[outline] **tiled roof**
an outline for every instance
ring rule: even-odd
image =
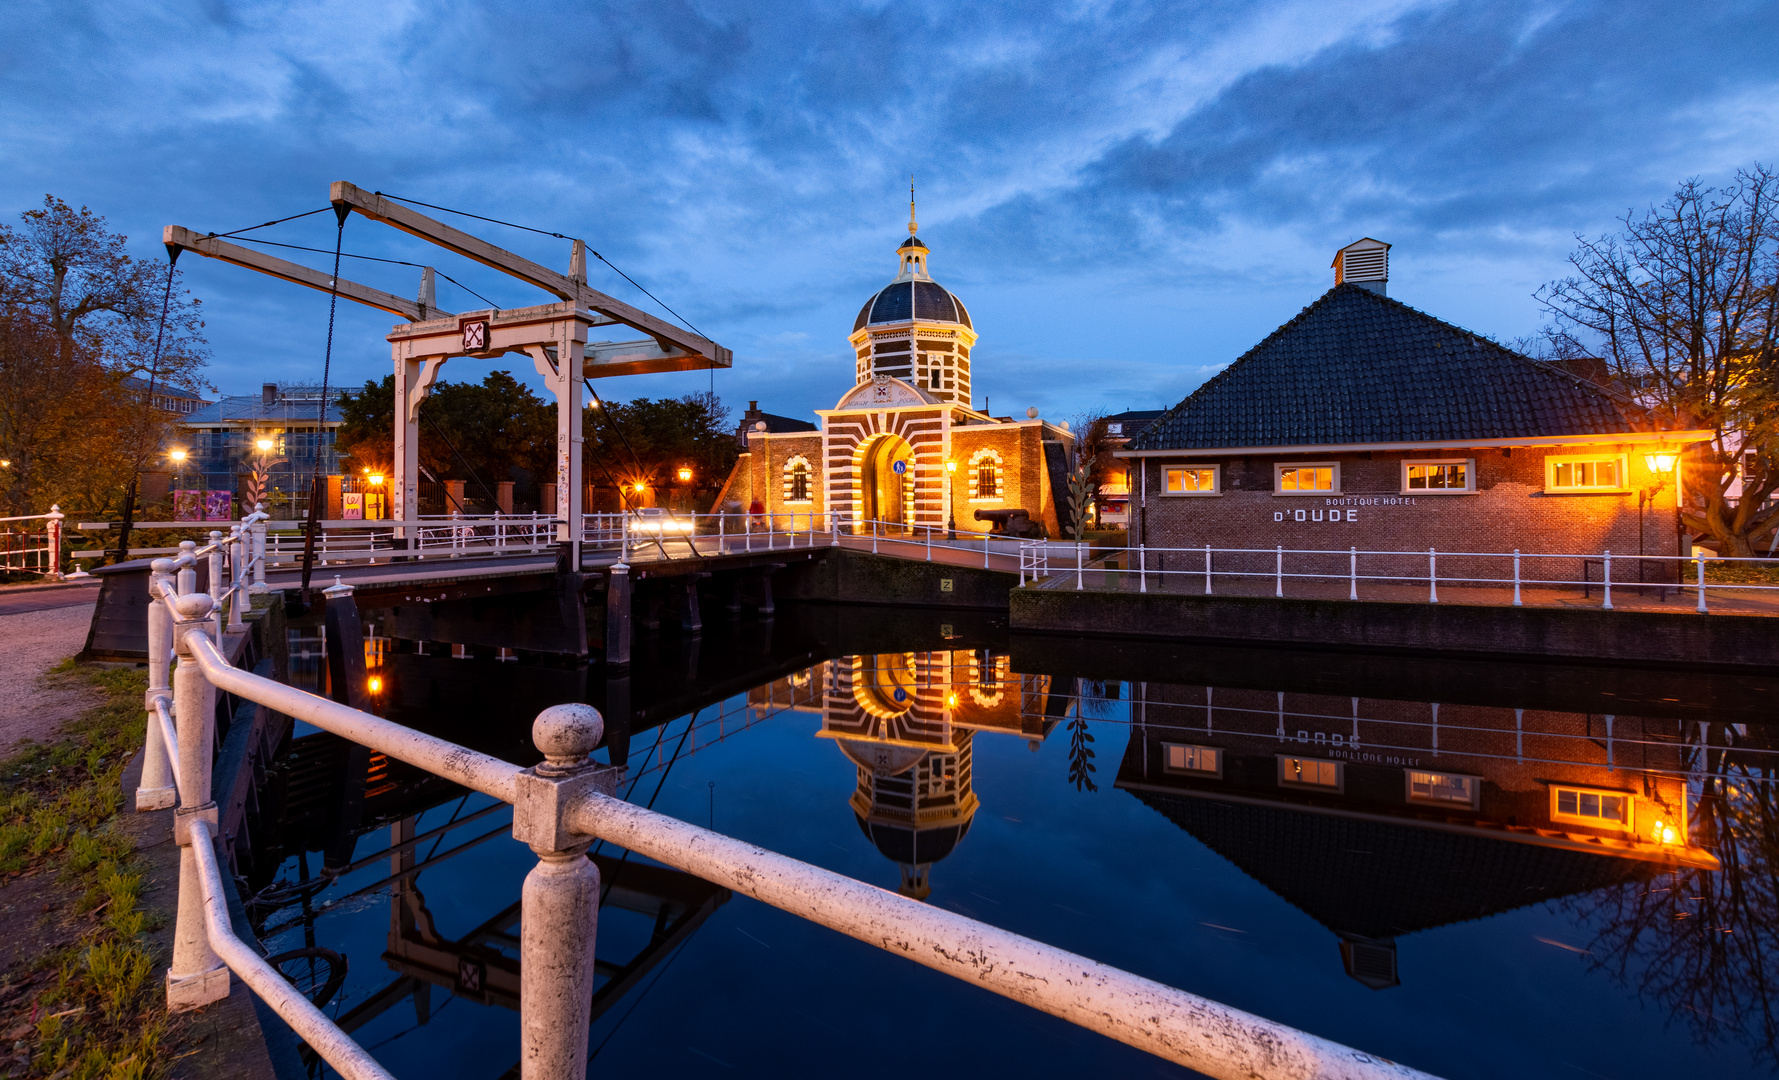
[[[1129,447],[1133,450],[1394,443],[1430,443],[1616,433],[1634,431],[1634,407],[1621,404],[1599,388],[1396,301],[1351,284],[1336,286],[1149,426]]]

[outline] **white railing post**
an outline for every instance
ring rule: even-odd
[[[983,533],[984,555],[984,561],[983,565],[986,570],[990,566],[989,557],[991,548],[990,547],[989,533]]]
[[[872,552],[874,555],[878,553],[879,522],[874,518],[871,523],[872,531]]]
[[[1283,597],[1282,584],[1283,575],[1282,570],[1282,545],[1277,545],[1276,550],[1275,583],[1275,597]]]
[[[195,591],[172,602],[179,620],[172,627],[178,662],[173,674],[173,685],[180,774],[177,779],[179,802],[174,821],[174,838],[180,849],[180,877],[172,961],[166,976],[166,996],[169,1012],[184,1012],[228,997],[229,973],[210,945],[205,922],[201,869],[191,845],[195,839],[189,823],[202,820],[215,830],[219,819],[216,805],[211,798],[211,772],[216,690],[195,658],[191,637],[210,630],[215,610],[213,596]]]
[[[240,631],[244,626],[242,609],[246,594],[245,553],[247,547],[243,527],[233,526],[229,549],[230,590],[227,627],[231,632]]]
[[[718,555],[726,553],[726,519],[727,515],[720,512],[716,515],[718,523]]]
[[[1438,603],[1436,583],[1436,556],[1434,548],[1430,548],[1428,553],[1429,557],[1429,584],[1430,590],[1429,603]]]
[[[1139,593],[1146,593],[1146,565],[1145,546],[1139,542]]]
[[[177,790],[168,751],[157,715],[156,700],[163,699],[172,704],[170,672],[173,643],[172,585],[176,564],[171,559],[155,559],[151,564],[147,629],[148,686],[143,704],[148,715],[142,772],[135,798],[137,813],[165,809],[176,804]]]
[[[1356,546],[1351,546],[1350,551],[1349,584],[1349,600],[1357,601],[1356,587],[1357,581],[1357,563]]]
[[[211,530],[209,534],[209,560],[208,564],[209,594],[214,603],[213,612],[213,635],[220,643],[223,623],[222,606],[226,592],[223,580],[225,568],[225,557],[221,530]]]
[[[834,511],[829,511],[829,521],[831,533],[830,547],[836,547],[840,546],[840,540],[839,517],[838,513]]]
[[[1513,554],[1513,606],[1522,606],[1521,589],[1521,557],[1519,549],[1514,549]]]
[[[1082,541],[1076,540],[1074,544],[1077,557],[1077,591],[1083,589],[1083,584],[1084,576],[1083,572],[1084,564],[1084,555]]]
[[[1696,551],[1695,555],[1696,565],[1697,613],[1708,613],[1705,584],[1705,559],[1702,551]]]
[[[931,564],[932,558],[932,531],[930,528],[925,531],[925,544],[926,548],[925,555],[925,561]]]
[[[605,734],[599,711],[585,704],[562,704],[544,710],[533,722],[533,741],[546,760],[515,777],[513,836],[533,850],[539,860],[522,885],[520,929],[520,1080],[561,1080],[586,1074],[589,1033],[588,1017],[595,980],[595,950],[601,880],[597,866],[584,856],[593,838],[569,831],[565,811],[591,792],[612,793],[618,769],[600,769],[589,758]]]
[[[45,562],[47,580],[54,581],[64,580],[61,571],[61,554],[64,516],[59,509],[59,504],[52,504],[51,510],[46,516],[46,542],[47,548]]]
[[[1604,551],[1603,562],[1603,577],[1604,593],[1603,610],[1613,610],[1611,593],[1612,571],[1612,557],[1609,549]]]
[[[252,525],[252,582],[250,593],[261,594],[269,591],[265,578],[265,565],[267,556],[268,522],[263,517]],[[264,503],[256,503],[254,510],[256,515],[264,515]]]
[[[1204,590],[1205,595],[1213,595],[1213,572],[1212,568],[1213,556],[1211,545],[1206,544],[1204,550],[1205,559],[1204,572],[1205,581]]]

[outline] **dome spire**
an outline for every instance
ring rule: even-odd
[[[911,236],[917,233],[918,225],[916,218],[915,205],[915,199],[914,178],[911,173],[910,180],[910,220],[908,226],[909,232]]]

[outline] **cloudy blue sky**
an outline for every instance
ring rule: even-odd
[[[1742,164],[1779,159],[1779,4],[1746,2],[1234,3],[645,3],[87,3],[12,0],[0,46],[0,212],[10,219],[51,192],[104,213],[149,256],[166,222],[219,232],[323,205],[332,179],[580,236],[736,354],[735,369],[714,376],[724,400],[800,415],[832,404],[852,379],[845,336],[863,299],[891,277],[913,172],[935,275],[970,305],[981,335],[974,384],[996,413],[1036,405],[1052,416],[1170,404],[1331,285],[1333,250],[1365,234],[1394,243],[1391,295],[1447,319],[1508,340],[1538,327],[1534,288],[1560,273],[1574,233],[1606,230],[1625,209],[1658,201],[1683,177],[1724,178]],[[226,393],[320,376],[327,297],[189,255],[180,267],[208,310],[213,382]],[[504,307],[549,297],[357,217],[346,225],[346,250],[434,263]],[[356,383],[387,371],[386,315],[342,304],[334,379]],[[637,378],[601,387],[615,398],[682,393],[706,385],[703,374]],[[487,237],[566,270],[566,242],[477,224]],[[411,295],[416,270],[348,262],[347,276]],[[323,215],[263,233],[285,242],[331,247],[331,218]],[[594,271],[595,286],[645,304],[619,277]],[[444,283],[439,302],[458,311],[483,305]],[[478,377],[489,365],[461,360],[446,377]]]

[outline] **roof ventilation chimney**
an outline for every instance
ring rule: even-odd
[[[1367,236],[1337,251],[1332,265],[1335,271],[1335,285],[1349,283],[1385,296],[1388,277],[1388,252],[1391,245]]]
[[[262,407],[269,407],[276,404],[278,393],[278,387],[276,383],[264,383],[262,386]]]

